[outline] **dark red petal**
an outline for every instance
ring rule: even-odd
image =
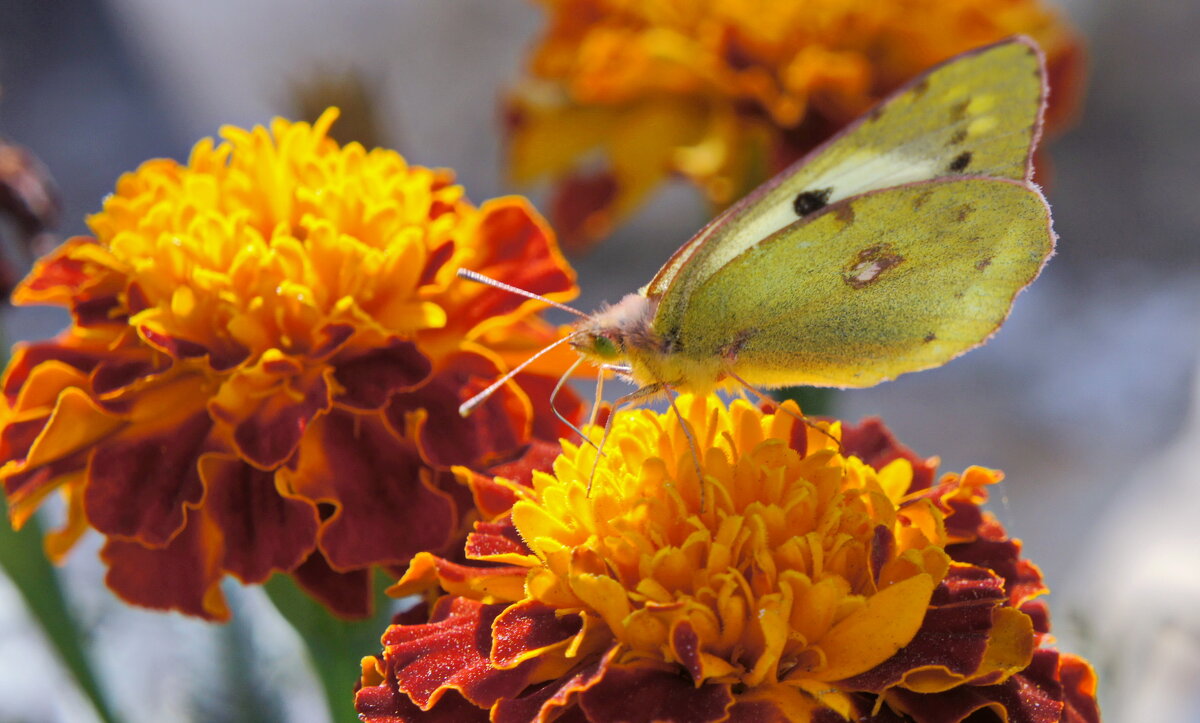
[[[938,501],[936,495],[932,494],[930,496],[939,506],[944,508],[947,503],[949,508],[946,520],[947,532],[952,539],[974,539],[979,537],[981,530],[987,522],[981,506],[970,500],[956,499],[950,499],[946,501]],[[938,485],[939,490],[945,490],[945,485]]]
[[[89,449],[83,449],[46,464],[5,477],[3,481],[5,492],[8,496],[10,505],[14,505],[28,498],[35,498],[45,492],[45,487],[59,485],[62,481],[61,476],[78,471],[86,465]]]
[[[585,721],[590,720],[576,705],[576,696],[600,680],[618,651],[614,647],[601,658],[593,660],[567,677],[529,688],[520,695],[501,700],[494,706],[493,723],[524,723],[538,719],[539,715],[544,719],[561,723],[578,720]]]
[[[847,689],[879,693],[901,681],[906,673],[914,668],[934,665],[945,666],[952,674],[967,675],[978,669],[987,647],[995,607],[1007,600],[1002,579],[982,567],[952,566],[945,579],[935,588],[925,620],[913,640],[890,658],[869,671],[842,681]]]
[[[93,392],[99,396],[123,388],[140,379],[165,371],[169,366],[170,362],[169,358],[163,357],[154,358],[148,354],[143,358],[126,358],[104,359],[92,372],[90,378]]]
[[[897,441],[881,420],[874,418],[864,419],[858,426],[848,425],[843,427],[842,445],[845,453],[856,456],[875,469],[879,469],[897,458],[907,459],[913,466],[913,479],[908,491],[910,493],[929,488],[933,481],[936,467],[927,461],[920,458],[911,450]]]
[[[262,469],[274,469],[292,456],[313,419],[331,408],[330,390],[323,375],[315,372],[279,382],[288,387],[263,396],[255,406],[244,411],[240,409],[231,413],[218,407],[215,402],[210,405],[210,411],[216,416],[234,422],[234,440],[241,456]]]
[[[274,472],[262,471],[229,456],[208,455],[201,460],[200,468],[207,491],[204,507],[223,532],[225,551],[223,567],[247,583],[262,583],[276,570],[289,571],[299,565],[315,548],[318,519],[316,506],[308,501],[281,496],[276,488]]]
[[[0,428],[0,464],[11,461],[21,461],[25,459],[38,435],[42,432],[50,418],[48,414],[41,416],[21,421],[9,421]]]
[[[477,467],[489,465],[494,459],[518,453],[527,439],[525,431],[528,421],[516,393],[504,386],[465,418],[458,411],[459,405],[492,382],[500,373],[494,364],[478,354],[460,353],[451,356],[443,366],[425,385],[411,392],[395,395],[386,412],[389,421],[397,431],[406,429],[405,415],[419,409],[425,410],[426,420],[416,432],[419,447],[425,460],[431,465],[445,467],[460,465]]]
[[[429,252],[425,265],[418,283],[422,285],[433,284],[438,272],[452,257],[455,249],[455,242],[448,241]],[[431,207],[430,217],[435,218],[442,213],[435,213]],[[443,212],[449,211],[448,206]]]
[[[69,239],[52,252],[49,256],[38,261],[28,277],[22,282],[22,286],[35,291],[44,291],[61,287],[70,290],[72,298],[81,298],[81,292],[84,288],[95,284],[94,266],[84,261],[70,256],[71,251],[78,246],[99,243],[92,237],[76,236]],[[91,298],[85,295],[82,298]]]
[[[447,691],[429,711],[423,711],[404,694],[396,690],[386,682],[376,686],[365,687],[357,691],[355,698],[355,706],[360,719],[364,723],[469,723],[477,721],[483,723],[489,720],[488,711],[473,705],[453,690]]]
[[[16,345],[4,376],[4,393],[10,404],[15,403],[32,370],[48,361],[57,361],[86,373],[90,373],[99,363],[111,358],[112,352],[105,349],[78,348],[70,344],[76,340],[61,335],[59,339],[34,343],[23,343]]]
[[[556,412],[578,426],[582,420],[584,409],[584,403],[571,387],[566,385],[559,391],[552,409],[550,401],[554,386],[558,383],[558,378],[529,374],[519,374],[514,378],[530,399],[534,410],[532,434],[536,438],[556,445],[562,438],[578,443],[578,435],[568,426],[558,419]]]
[[[211,620],[227,620],[229,615],[220,587],[221,572],[219,561],[222,551],[214,528],[196,511],[191,511],[188,523],[165,548],[148,548],[135,543],[110,538],[101,550],[101,557],[109,567],[106,579],[107,586],[128,603],[157,609],[174,610]]]
[[[306,354],[311,359],[317,360],[323,359],[336,352],[354,335],[356,328],[353,324],[343,323],[329,323],[315,333],[314,339],[318,343]]]
[[[96,447],[91,457],[84,494],[85,511],[91,524],[105,535],[134,539],[147,546],[162,547],[184,526],[184,506],[199,504],[205,493],[197,467],[200,455],[207,449],[212,423],[203,409],[175,424],[145,425],[126,428],[119,437],[108,439]]]
[[[883,525],[877,525],[872,536],[868,560],[873,580],[877,583],[883,567],[891,557],[895,544],[895,539],[890,527]]]
[[[307,592],[336,614],[346,618],[364,618],[373,613],[373,594],[369,567],[341,573],[333,570],[319,552],[315,552],[293,571],[294,580]]]
[[[326,458],[315,473],[329,478],[321,482],[331,490],[329,501],[336,507],[319,532],[319,544],[331,563],[338,569],[350,569],[372,564],[404,564],[417,552],[442,550],[460,534],[460,511],[452,496],[436,487],[434,474],[425,466],[411,447],[400,442],[381,424],[374,419],[335,410],[311,428],[311,439],[306,441],[302,454],[319,451]]]
[[[1063,723],[1099,723],[1100,719],[1099,705],[1096,696],[1096,674],[1084,660],[1068,654],[1060,654],[1059,663],[1059,677],[1063,688],[1065,708],[1063,718]]]
[[[517,494],[509,485],[502,484],[495,476],[469,471],[468,484],[473,495],[473,502],[476,508],[484,518],[492,518],[503,514],[509,511],[518,498]]]
[[[1062,688],[1057,679],[1058,652],[1048,650],[1035,651],[1031,664],[1023,671],[1012,676],[1003,683],[989,686],[958,686],[942,693],[930,694],[919,694],[903,689],[895,689],[888,693],[888,698],[898,703],[916,723],[959,723],[974,714],[995,706],[1005,709],[1009,723],[1058,723],[1063,717]]]
[[[1044,634],[1049,633],[1050,627],[1049,609],[1045,600],[1039,599],[1026,602],[1018,607],[1022,612],[1030,617],[1032,622],[1035,633]]]
[[[249,357],[249,351],[233,344],[210,346],[197,342],[157,332],[147,327],[143,326],[138,328],[139,335],[151,346],[177,359],[190,360],[207,358],[209,366],[216,371],[227,371],[239,365]]]
[[[557,250],[549,229],[534,218],[535,211],[524,202],[515,203],[509,198],[484,203],[480,208],[479,244],[476,248],[486,255],[472,263],[473,270],[521,289],[543,295],[574,290],[574,279]],[[480,285],[470,303],[462,309],[463,321],[455,323],[472,328],[480,322],[514,311],[527,301],[522,297],[496,288]]]
[[[554,461],[562,454],[561,444],[557,440],[552,442],[534,438],[526,446],[520,456],[515,459],[488,467],[487,475],[481,475],[472,482],[479,505],[484,513],[498,515],[509,509],[516,500],[515,494],[509,487],[486,483],[493,477],[499,477],[531,487],[534,471],[551,473]]]
[[[502,580],[506,578],[523,581],[527,573],[527,568],[518,566],[476,562],[468,564],[434,556],[433,563],[437,577],[450,589],[456,584],[467,583],[477,585],[486,585],[489,578],[497,578]]]
[[[557,615],[556,609],[534,600],[525,600],[509,607],[496,617],[492,627],[492,659],[499,667],[514,663],[522,653],[546,647],[573,637],[582,629],[582,618],[577,614]]]
[[[612,230],[614,205],[618,197],[619,186],[615,175],[609,170],[589,175],[573,174],[562,178],[557,185],[552,199],[550,217],[564,247],[574,253],[582,253],[609,234]]]
[[[694,680],[700,680],[702,676],[702,663],[699,637],[690,621],[684,619],[674,626],[671,631],[671,649],[677,660],[688,669]]]
[[[390,627],[383,635],[384,650],[383,655],[389,679],[395,679],[397,690],[404,692],[419,706],[427,707],[447,689],[458,689],[467,700],[481,707],[489,707],[498,700],[514,696],[529,684],[529,675],[537,665],[536,660],[527,661],[510,670],[496,670],[490,663],[492,621],[506,608],[504,604],[485,605],[473,600],[458,597],[439,600],[430,624]]]
[[[992,570],[1004,578],[1010,604],[1017,606],[1047,591],[1037,567],[1028,561],[1020,558],[1020,544],[1012,540],[994,541],[981,539],[968,543],[949,545],[945,548],[952,559]]]
[[[580,706],[592,721],[620,721],[641,720],[665,723],[702,723],[706,721],[724,721],[734,700],[730,684],[705,684],[696,689],[690,677],[681,670],[677,673],[666,671],[646,665],[610,665],[598,682],[578,695]]]
[[[428,377],[432,368],[430,361],[423,355],[415,344],[405,341],[394,340],[389,346],[375,349],[354,358],[338,362],[335,366],[335,378],[343,389],[335,398],[336,403],[360,410],[378,410],[383,408],[395,393],[410,390]]]
[[[465,549],[467,558],[477,558],[492,555],[511,553],[525,555],[532,554],[512,523],[511,518],[507,516],[494,521],[480,521],[475,523],[474,530],[468,535]]]

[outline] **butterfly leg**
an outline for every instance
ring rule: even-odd
[[[670,387],[664,387],[671,407],[675,414],[683,432],[689,444],[689,448],[695,466],[700,493],[700,512],[704,512],[706,508],[705,477],[700,459],[698,443],[691,429],[677,407],[675,398],[671,393]]]
[[[580,428],[566,418],[556,407],[555,402],[557,396],[565,382],[576,369],[584,360],[584,357],[579,357],[558,380],[551,393],[549,399],[549,403],[552,410],[556,417],[573,431],[580,436],[581,440],[590,445],[595,446]]]
[[[740,384],[743,388],[751,393],[759,402],[769,406],[778,411],[782,411],[803,423],[810,428],[820,432],[834,442],[840,453],[844,451],[841,442],[802,413],[798,414],[785,407],[777,401],[764,394],[739,376],[731,368],[726,368],[725,373]]]
[[[589,495],[600,458],[603,454],[603,448],[612,429],[613,422],[620,407],[656,395],[666,389],[666,385],[662,383],[655,383],[638,389],[631,393],[616,400],[613,405],[605,424],[604,430],[599,445],[595,445],[597,452],[589,476],[587,490]]]

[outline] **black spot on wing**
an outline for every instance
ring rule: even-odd
[[[948,145],[958,145],[964,142],[968,135],[966,129],[958,129],[949,140]]]
[[[962,172],[966,170],[972,159],[972,153],[969,151],[964,151],[954,158],[948,166],[948,170],[951,172]]]
[[[798,216],[803,217],[808,215],[825,207],[833,191],[832,187],[828,188],[815,190],[810,190],[799,193],[794,200],[793,205],[795,211]]]

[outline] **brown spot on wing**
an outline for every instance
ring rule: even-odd
[[[938,338],[934,332],[928,332],[923,339],[923,343],[930,343]]]
[[[971,100],[970,97],[953,106],[950,108],[951,117],[955,121],[960,121],[964,119]]]
[[[897,253],[890,244],[883,243],[871,246],[859,251],[855,258],[847,265],[843,274],[843,279],[848,285],[857,290],[864,288],[878,281],[889,270],[904,262],[904,257]]]
[[[955,220],[958,222],[963,222],[975,211],[975,207],[969,203],[959,206],[955,211]]]
[[[948,143],[948,145],[958,145],[964,142],[968,135],[966,129],[960,129],[953,134]]]
[[[975,264],[975,268],[980,271],[983,271],[991,265],[993,258],[991,257],[985,257],[979,261]]]
[[[855,218],[855,213],[851,204],[846,203],[838,207],[834,214],[837,219],[838,220],[846,224],[852,223]]]
[[[720,348],[720,356],[726,360],[735,361],[739,352],[756,332],[754,329],[744,329],[737,332],[734,339]]]
[[[930,199],[933,194],[933,191],[929,190],[921,193],[914,199],[912,206],[914,211],[918,210]]]

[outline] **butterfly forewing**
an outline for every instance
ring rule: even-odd
[[[1038,138],[1045,92],[1040,51],[1028,40],[1014,39],[963,55],[920,77],[818,149],[717,218],[674,254],[643,292],[660,301],[654,327],[666,335],[679,324],[696,300],[693,290],[736,257],[782,229],[805,222],[826,207],[848,198],[879,189],[946,178],[984,176],[1028,182],[1033,148]],[[910,212],[888,218],[895,224],[910,223]],[[820,245],[822,239],[812,236],[807,242]],[[796,293],[806,294],[802,288],[792,287]]]
[[[848,387],[869,386],[904,373],[937,366],[982,343],[1005,320],[1015,295],[1035,278],[1054,247],[1048,208],[1041,194],[1021,181],[971,177],[905,185],[846,199],[816,213],[809,222],[789,227],[760,242],[696,286],[691,293],[694,308],[706,311],[688,315],[671,332],[680,356],[696,359],[722,357],[740,376],[758,385],[804,384]]]

